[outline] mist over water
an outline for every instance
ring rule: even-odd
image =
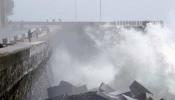
[[[53,55],[51,59],[51,66],[53,70],[54,77],[54,81],[53,85],[58,85],[59,81],[64,80],[72,83],[76,85],[80,85],[85,84],[90,88],[98,87],[101,82],[104,82],[109,84],[118,90],[123,90],[127,89],[130,84],[135,80],[139,81],[141,83],[147,87],[156,95],[163,97],[167,95],[175,95],[175,61],[174,63],[175,55],[175,47],[174,32],[164,26],[159,25],[155,25],[149,24],[144,31],[140,31],[133,29],[125,29],[121,27],[117,29],[112,26],[107,24],[97,27],[91,26],[73,25],[66,29],[59,31],[55,40],[56,47],[54,51]]]

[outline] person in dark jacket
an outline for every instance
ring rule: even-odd
[[[32,33],[30,29],[29,28],[28,35],[29,42],[31,42],[32,37]]]

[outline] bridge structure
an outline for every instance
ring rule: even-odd
[[[132,27],[136,26],[137,27],[145,25],[149,23],[155,24],[159,24],[163,25],[165,23],[161,20],[139,20],[131,21],[133,20],[128,21],[122,20],[124,21],[113,21],[107,22],[103,21],[97,22],[99,21],[95,22],[82,22],[84,21],[78,22],[66,22],[58,21],[60,22],[52,21],[51,22],[45,21],[47,22],[39,21],[32,21],[34,22],[30,21],[26,21],[16,22],[12,22],[9,24],[16,25],[23,25],[27,26],[26,25],[30,26],[34,26],[39,25],[37,26],[50,25],[59,25],[63,23],[63,24],[66,23],[96,23],[101,24],[110,23],[114,23],[119,26],[128,26]]]

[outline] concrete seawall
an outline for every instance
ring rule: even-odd
[[[24,43],[9,47],[1,49],[0,52],[0,100],[21,100],[25,99],[30,88],[33,76],[37,70],[38,69],[42,68],[47,62],[51,54],[51,51],[49,47],[49,43],[40,41],[41,42],[28,43],[26,44]]]

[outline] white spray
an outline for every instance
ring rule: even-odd
[[[87,84],[89,88],[93,88],[98,86],[102,82],[110,84],[117,89],[122,89],[127,88],[132,81],[137,80],[151,89],[155,93],[160,96],[164,96],[167,94],[175,95],[175,61],[175,46],[174,35],[172,31],[167,28],[160,25],[155,25],[149,24],[144,31],[137,31],[134,29],[128,29],[120,28],[120,31],[116,30],[116,28],[106,27],[102,27],[94,28],[90,26],[85,28],[82,36],[75,34],[64,35],[64,37],[74,39],[73,41],[77,41],[77,38],[82,37],[84,38],[77,42],[72,43],[70,46],[64,38],[64,42],[57,47],[55,54],[52,58],[52,64],[55,82],[54,86],[61,80],[65,80],[73,83],[78,85],[81,84]],[[83,39],[89,39],[92,43],[84,42],[82,48],[79,42],[85,41]],[[78,50],[79,57],[81,59],[75,59],[78,57],[71,51]],[[79,48],[69,50],[75,46]],[[84,49],[88,49],[87,51]]]

